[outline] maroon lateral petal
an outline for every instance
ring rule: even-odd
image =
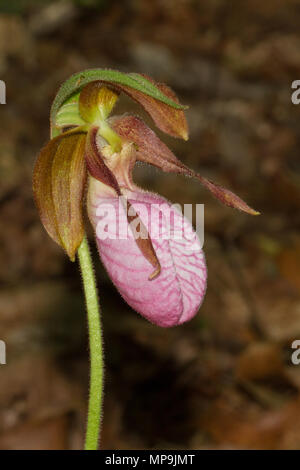
[[[239,197],[231,191],[207,179],[198,173],[184,165],[142,120],[134,116],[128,115],[111,118],[110,122],[114,130],[125,140],[129,142],[133,142],[136,146],[137,152],[137,159],[144,162],[151,164],[159,168],[165,172],[181,174],[196,178],[222,203],[230,207],[238,209],[252,215],[257,215],[260,213],[253,209]]]

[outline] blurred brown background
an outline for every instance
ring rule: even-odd
[[[300,338],[300,180],[299,172],[300,106],[291,104],[291,82],[300,78],[300,0],[203,0],[41,1],[0,1],[0,77],[7,84],[7,105],[0,105],[0,338],[7,343],[7,365],[0,365],[0,449],[44,449],[81,448],[85,428],[89,364],[85,313],[79,271],[46,234],[39,221],[32,197],[31,182],[32,167],[38,151],[48,138],[48,120],[50,105],[59,85],[72,73],[90,67],[109,67],[127,71],[143,72],[172,86],[189,109],[190,140],[186,143],[163,137],[180,159],[205,175],[235,191],[263,215],[254,218],[222,206],[195,182],[139,166],[135,173],[136,181],[175,202],[188,203],[205,203],[205,248],[209,277],[206,298],[198,316],[187,325],[167,330],[150,325],[124,304],[104,272],[93,246],[103,314],[106,368],[105,403],[102,448],[117,449],[213,449],[232,448],[289,449],[300,448],[300,367],[291,364],[291,341]],[[122,99],[118,111],[141,111],[126,99]]]

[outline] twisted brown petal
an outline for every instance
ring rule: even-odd
[[[110,122],[114,130],[126,141],[135,143],[137,147],[137,159],[144,162],[151,164],[163,170],[164,172],[181,174],[193,177],[197,179],[221,202],[230,207],[238,209],[252,215],[258,215],[259,213],[246,204],[242,199],[229,190],[221,186],[210,181],[183,164],[142,120],[134,116],[127,115],[117,118],[112,118]]]
[[[97,137],[98,127],[91,127],[88,133],[86,143],[85,152],[85,156],[87,168],[90,174],[96,179],[108,186],[112,187],[115,191],[118,196],[122,195],[118,184],[117,180],[115,176],[106,165],[103,159],[99,149],[97,145]]]
[[[135,116],[131,115],[125,115],[121,117],[113,117],[108,120],[110,124],[116,133],[120,135],[125,141],[135,143],[138,160],[154,165],[166,172],[178,172],[178,166],[181,165],[183,169],[184,166],[171,151],[157,136],[142,120]]]
[[[121,189],[114,174],[111,171],[106,165],[98,147],[96,140],[98,128],[96,127],[92,127],[89,132],[87,137],[85,153],[87,168],[91,176],[114,189],[117,196],[122,196]],[[148,234],[146,238],[136,238],[135,240],[142,253],[155,269],[150,278],[153,279],[159,275],[160,271],[160,264],[153,247],[150,235]],[[136,212],[127,199],[127,208],[125,208],[129,225],[137,217],[142,231],[147,234],[146,228]],[[135,214],[130,216],[129,213]]]
[[[33,188],[36,204],[38,208],[41,220],[50,237],[57,243],[64,248],[71,260],[74,260],[76,252],[82,240],[84,232],[82,212],[82,203],[86,172],[85,168],[84,153],[85,141],[86,137],[80,128],[78,128],[61,135],[51,140],[41,151],[38,157],[34,168],[33,181]]]

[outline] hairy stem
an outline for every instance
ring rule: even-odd
[[[85,295],[88,319],[90,355],[90,388],[88,412],[87,427],[85,445],[85,450],[97,450],[99,441],[101,418],[101,413],[103,397],[103,381],[104,369],[100,311],[96,285],[90,253],[87,239],[85,236],[78,250],[78,255],[82,276]]]

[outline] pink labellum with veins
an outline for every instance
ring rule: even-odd
[[[191,319],[197,312],[204,298],[207,274],[204,256],[199,239],[189,222],[162,197],[142,190],[137,191],[123,190],[123,194],[130,200],[131,207],[135,209],[147,230],[150,237],[161,268],[158,276],[151,280],[149,278],[153,271],[153,267],[139,249],[131,229],[128,230],[128,223],[123,206],[119,202],[118,198],[105,196],[103,185],[95,180],[91,180],[88,201],[89,217],[95,229],[97,244],[102,261],[115,285],[123,297],[130,306],[153,323],[163,327],[179,325]],[[107,232],[115,230],[115,219],[123,235],[128,233],[128,237],[123,239],[117,238],[113,240],[114,233],[110,233],[110,237],[103,239],[103,232],[100,228],[103,215],[107,224]],[[170,223],[173,235],[169,238],[168,223]]]
[[[226,204],[251,213],[255,212],[243,201],[231,192],[207,180],[184,165],[139,118],[125,115],[121,117],[115,117],[108,120],[113,129],[122,139],[122,148],[120,152],[112,152],[111,147],[96,137],[96,130],[91,131],[86,158],[88,167],[91,174],[88,197],[88,213],[95,230],[97,243],[101,258],[112,280],[128,304],[146,318],[159,326],[168,327],[181,324],[191,319],[197,312],[205,295],[207,272],[201,244],[190,223],[162,197],[142,190],[133,183],[131,175],[136,159],[152,164],[167,172],[173,172],[197,178],[219,199]],[[135,238],[131,227],[134,221],[134,227],[141,226],[134,233],[144,231],[145,237]],[[177,236],[162,236],[168,234],[168,221]],[[120,205],[118,195],[128,197],[125,205]],[[119,229],[128,236],[120,237]],[[106,234],[102,226],[105,218]],[[110,171],[111,177],[107,178]]]

